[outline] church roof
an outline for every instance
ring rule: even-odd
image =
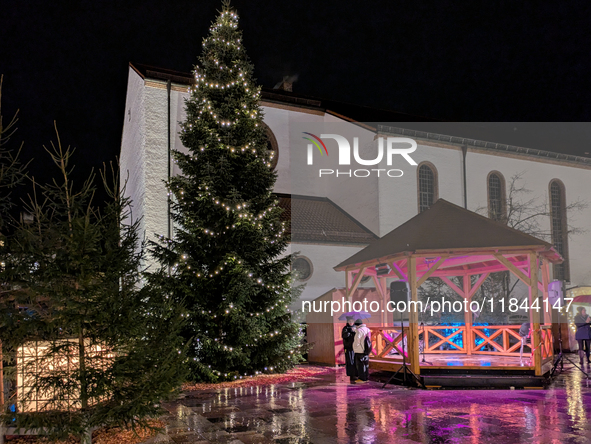
[[[194,76],[189,72],[183,72],[152,66],[134,62],[130,62],[129,66],[144,79],[169,80],[175,83],[189,86],[194,83]]]
[[[428,209],[420,213],[382,237],[374,241],[365,248],[336,266],[335,270],[339,271],[350,265],[359,264],[371,261],[384,261],[397,255],[423,252],[428,253],[438,253],[470,250],[491,251],[517,248],[541,250],[543,255],[553,262],[562,262],[561,256],[553,249],[551,244],[544,241],[451,203],[443,199],[439,199]]]
[[[279,206],[285,210],[281,218],[290,223],[291,241],[295,243],[320,243],[343,244],[359,244],[366,245],[378,237],[328,198],[282,194],[277,194],[279,201]]]
[[[565,161],[572,164],[591,166],[590,136],[589,123],[570,122],[555,125],[530,122],[513,123],[509,122],[477,123],[446,122],[436,119],[389,110],[375,108],[323,98],[313,97],[295,92],[262,87],[261,96],[263,101],[317,110],[336,116],[346,121],[363,123],[380,133],[432,140],[437,143],[464,145],[476,149],[549,160]],[[189,86],[195,81],[191,72],[181,72],[133,62],[129,66],[143,78],[164,81],[169,80],[174,83]],[[384,125],[385,121],[392,123]]]

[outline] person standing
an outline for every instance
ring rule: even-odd
[[[522,324],[519,330],[519,335],[521,339],[520,354],[520,362],[523,363],[522,361],[524,346],[525,346],[530,335],[531,330],[529,321],[527,322]]]
[[[579,306],[577,309],[578,314],[574,317],[574,322],[577,328],[575,339],[577,340],[579,349],[580,366],[584,366],[584,357],[586,354],[587,363],[591,364],[590,357],[591,333],[591,318],[588,316],[584,307]]]
[[[367,337],[371,343],[371,332],[361,319],[355,320],[356,332],[353,347],[355,355],[355,362],[357,371],[358,381],[364,383],[368,381],[369,371],[369,356],[366,352],[366,339]]]
[[[342,331],[342,337],[345,357],[346,365],[346,375],[350,377],[350,383],[355,385],[355,380],[357,379],[357,375],[355,361],[355,353],[353,349],[353,346],[356,332],[355,331],[354,323],[355,321],[353,317],[346,317],[347,322]]]

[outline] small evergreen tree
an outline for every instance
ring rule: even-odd
[[[246,55],[236,12],[226,2],[203,43],[203,53],[194,71],[195,81],[186,104],[187,117],[182,126],[181,139],[188,152],[174,151],[174,157],[182,173],[168,181],[175,232],[173,240],[161,237],[161,242],[152,244],[153,255],[170,273],[154,275],[177,299],[186,301],[190,321],[184,333],[186,339],[194,338],[188,353],[193,375],[196,380],[234,379],[262,372],[280,372],[292,367],[301,359],[301,336],[298,324],[292,322],[288,308],[293,299],[289,269],[291,258],[283,255],[289,240],[278,203],[272,192],[277,176],[270,166],[271,155],[268,151],[262,111],[259,105],[260,91],[253,77],[253,68]]]
[[[22,148],[22,143],[16,151],[8,143],[17,130],[16,125],[18,121],[18,110],[13,116],[7,124],[4,124],[1,105],[2,101],[2,96],[3,74],[0,78],[0,233],[6,228],[6,223],[10,210],[14,204],[12,197],[12,192],[18,185],[22,183],[25,176],[25,172],[28,164],[23,164],[19,159]]]
[[[14,426],[27,429],[43,427],[52,438],[64,438],[71,434],[82,437],[82,443],[89,442],[90,430],[105,425],[144,426],[147,418],[160,414],[159,401],[170,396],[183,380],[184,356],[179,339],[183,307],[173,305],[163,293],[148,285],[140,285],[143,249],[138,238],[138,223],[127,223],[130,200],[121,197],[117,181],[118,172],[105,169],[102,176],[110,199],[100,207],[94,202],[94,174],[78,188],[71,180],[73,150],[63,148],[59,142],[48,151],[58,173],[51,184],[36,185],[27,207],[33,221],[20,223],[7,245],[9,252],[1,280],[10,284],[10,289],[4,293],[0,313],[0,338],[5,346],[17,353],[17,373],[23,376],[15,412],[9,411],[4,418]]]
[[[8,222],[11,218],[11,211],[14,206],[14,199],[13,192],[23,181],[26,175],[27,163],[23,164],[19,158],[22,148],[22,144],[15,150],[12,145],[11,140],[17,130],[18,109],[9,121],[5,123],[2,112],[2,99],[3,75],[0,75],[0,271],[6,262],[9,253],[6,244],[6,236],[10,227]],[[2,336],[0,336],[0,414],[6,409],[7,393],[7,388],[14,378],[10,373],[10,367],[4,367],[13,361],[14,354],[2,341]],[[3,303],[8,297],[9,284],[0,280],[0,310],[2,309]]]

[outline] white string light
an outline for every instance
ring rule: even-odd
[[[183,176],[175,176],[169,183],[168,195],[172,201],[173,216],[179,234],[183,231],[205,246],[223,242],[234,242],[242,236],[247,236],[259,242],[264,251],[277,257],[283,250],[287,228],[285,222],[277,220],[279,208],[276,199],[262,206],[240,196],[236,197],[226,189],[222,190],[190,172],[203,167],[202,159],[212,163],[211,169],[219,168],[224,161],[240,162],[244,165],[260,165],[270,167],[275,155],[268,149],[264,131],[261,127],[260,88],[255,84],[250,67],[241,53],[242,41],[238,26],[238,17],[233,11],[223,11],[210,29],[211,35],[203,41],[204,55],[200,67],[195,68],[193,85],[189,88],[190,98],[187,104],[187,121],[181,126],[181,138],[188,141],[189,153],[176,153],[174,161],[181,169]],[[232,372],[207,365],[207,371],[220,377],[235,379],[249,377],[297,363],[299,347],[288,347],[285,338],[294,327],[287,323],[284,331],[276,328],[267,329],[278,317],[290,312],[292,282],[285,270],[287,262],[284,258],[276,262],[258,259],[247,254],[241,256],[233,252],[221,260],[213,261],[192,257],[190,245],[185,248],[183,242],[159,236],[160,241],[170,254],[166,257],[170,263],[174,262],[172,279],[182,279],[196,291],[214,286],[224,288],[222,282],[228,278],[239,279],[245,290],[257,295],[259,302],[234,300],[231,295],[222,294],[216,303],[197,307],[188,314],[181,315],[198,325],[216,325],[215,334],[199,331],[196,340],[201,348],[212,350],[227,358],[238,358],[246,353],[245,349],[268,347],[273,350],[273,365],[257,369],[251,375]],[[252,326],[252,336],[246,340],[243,348],[229,344],[223,331],[218,326],[234,322],[247,323]],[[244,131],[255,136],[247,143],[233,144],[227,142],[233,138],[240,139]],[[270,188],[265,196],[257,196],[263,201],[272,197]]]

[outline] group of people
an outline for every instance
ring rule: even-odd
[[[346,365],[346,374],[349,376],[351,384],[364,383],[368,382],[369,370],[369,356],[372,347],[371,340],[371,332],[361,319],[356,319],[353,317],[346,317],[347,323],[342,330],[342,337],[345,355]]]
[[[584,357],[586,356],[588,365],[591,367],[590,355],[591,341],[591,318],[588,316],[584,307],[579,306],[577,309],[577,314],[574,319],[574,322],[577,328],[575,338],[578,342],[580,365],[584,366]]]

